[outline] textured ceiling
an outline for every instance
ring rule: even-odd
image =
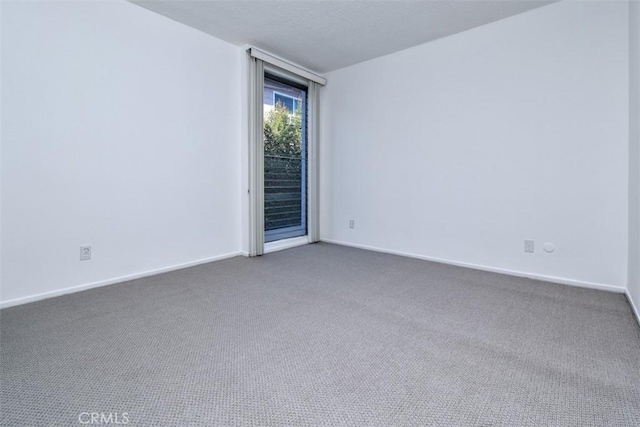
[[[130,0],[134,3],[221,39],[237,45],[250,44],[318,72],[327,72],[381,56],[482,25],[551,3],[558,0],[441,0],[333,1],[283,0],[277,1]]]

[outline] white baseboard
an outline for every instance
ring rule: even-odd
[[[241,252],[235,252],[201,259],[189,262],[166,267],[114,278],[70,287],[57,290],[0,302],[0,308],[5,308],[37,301],[90,289],[109,285],[128,281],[136,279],[173,271],[230,258],[241,255]]]
[[[526,278],[579,287],[609,291],[619,293],[625,293],[635,315],[640,324],[640,312],[625,288],[603,284],[580,281],[498,268],[409,253],[330,239],[320,239],[324,242],[363,249],[424,260],[446,264]],[[246,252],[239,251],[185,263],[148,271],[66,288],[0,302],[0,308],[5,308],[54,297],[108,285],[119,283],[203,264],[239,256],[249,256]],[[304,242],[291,242],[290,246],[284,245],[275,251],[305,244]]]
[[[639,326],[640,326],[640,312],[638,309],[629,292],[627,290],[625,293],[627,301],[628,301],[630,305],[635,316]]]
[[[320,239],[323,242],[352,247],[384,253],[402,256],[446,264],[507,275],[528,278],[536,280],[578,287],[603,290],[618,293],[625,293],[626,288],[604,284],[581,281],[572,279],[568,279],[531,273],[505,269],[475,264],[451,260],[404,252],[357,244],[330,239]]]

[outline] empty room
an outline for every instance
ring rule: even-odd
[[[0,425],[13,427],[107,425],[152,426],[640,426],[640,0],[0,0]]]

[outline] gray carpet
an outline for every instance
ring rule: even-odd
[[[236,258],[2,310],[1,315],[1,424],[11,426],[80,425],[78,414],[91,412],[126,418],[130,426],[306,426],[310,425],[389,426],[640,426],[640,330],[623,295],[558,285],[325,244],[316,244],[271,254],[258,259]]]

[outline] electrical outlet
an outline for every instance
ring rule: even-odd
[[[91,246],[81,246],[80,249],[80,260],[82,261],[91,259]]]
[[[349,220],[349,228],[354,229],[355,227],[355,221],[353,220]]]
[[[525,240],[524,249],[525,252],[530,253],[534,253],[534,241],[532,240]]]

